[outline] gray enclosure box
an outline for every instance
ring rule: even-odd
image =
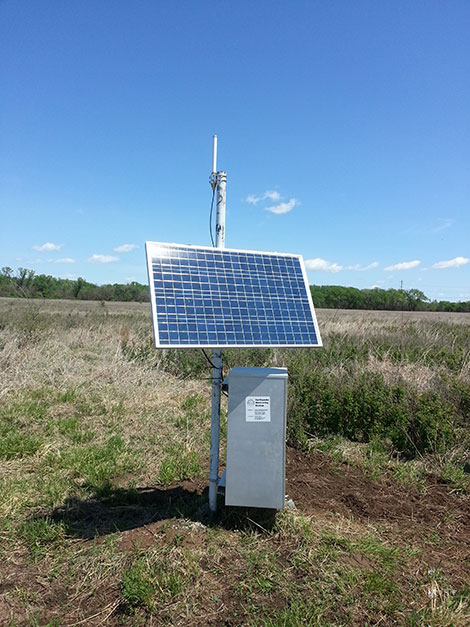
[[[228,409],[225,505],[283,509],[285,500],[285,453],[287,382],[288,377],[286,368],[252,368],[234,367],[227,377],[229,394]]]

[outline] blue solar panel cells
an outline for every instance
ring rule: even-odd
[[[320,345],[316,330],[300,259],[294,256],[166,245],[157,244],[154,252],[150,251],[151,275],[153,279],[157,336],[157,344],[161,346],[257,346]]]

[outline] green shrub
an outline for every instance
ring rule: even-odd
[[[290,367],[290,380],[288,414],[288,440],[295,445],[304,441],[306,429],[310,434],[322,437],[333,435],[340,435],[355,441],[367,442],[376,437],[390,439],[397,451],[412,458],[418,453],[445,450],[453,441],[455,409],[451,404],[443,402],[436,393],[420,393],[404,383],[399,385],[388,385],[380,374],[366,372],[353,375],[339,375],[327,374],[316,369],[297,368],[293,362]]]
[[[467,427],[470,425],[470,386],[465,382],[459,379],[455,378],[450,383],[451,392],[454,396],[454,400],[462,416],[464,423]]]

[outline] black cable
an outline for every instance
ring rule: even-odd
[[[215,368],[215,366],[212,361],[207,354],[204,349],[201,348],[200,350],[201,350],[205,357],[208,362],[212,368]],[[228,395],[223,389],[222,392],[226,396],[228,397]],[[222,379],[224,379],[223,370],[222,372]],[[212,376],[210,379],[207,380],[213,380]]]
[[[201,350],[209,364],[210,364],[212,368],[215,368],[215,366],[212,361],[207,354],[204,349],[201,348],[200,350]]]
[[[209,225],[211,241],[212,241],[212,246],[215,247],[215,244],[212,231],[212,221],[213,209],[215,194],[215,188],[216,190],[215,184],[212,189],[212,196],[210,212]]]
[[[215,247],[215,244],[212,229],[212,221],[214,201],[215,197],[216,185],[213,185],[212,190],[212,195],[210,211],[209,223],[209,227],[212,246]],[[204,349],[201,349],[206,359],[213,369],[215,366],[212,361],[208,356]],[[222,390],[223,394],[228,395]]]

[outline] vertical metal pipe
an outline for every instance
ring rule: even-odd
[[[226,172],[222,171],[217,173],[216,200],[216,248],[225,248],[225,223],[226,201]]]
[[[212,369],[212,397],[211,420],[210,464],[209,485],[209,508],[212,513],[216,512],[217,508],[217,492],[218,484],[219,462],[220,421],[221,378],[222,372],[222,349],[214,349],[212,355],[212,361],[214,366]]]
[[[212,513],[216,512],[217,508],[217,496],[219,465],[220,431],[220,409],[222,374],[222,349],[214,349],[212,355],[212,392],[211,425],[210,462],[209,487],[209,508]],[[226,172],[217,172],[216,177],[216,248],[224,248],[225,244],[225,220],[226,198]]]

